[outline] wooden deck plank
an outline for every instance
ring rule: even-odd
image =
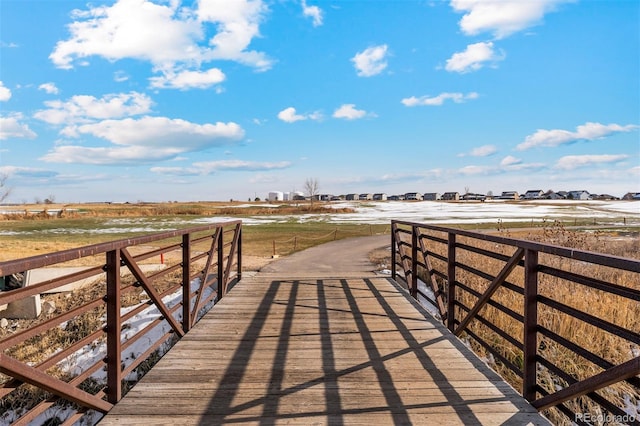
[[[305,278],[291,279],[255,277],[239,283],[102,419],[101,424],[221,424],[225,423],[332,424],[445,424],[549,424],[533,408],[434,319],[428,316],[387,278]]]

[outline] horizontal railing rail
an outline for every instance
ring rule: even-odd
[[[55,419],[64,424],[72,424],[83,416],[96,420],[109,410],[161,355],[191,328],[207,310],[242,277],[242,221],[230,221],[216,224],[125,239],[21,259],[0,262],[0,275],[5,282],[22,280],[22,287],[0,291],[0,317],[7,316],[0,332],[0,423],[26,424],[34,420]],[[28,278],[37,272],[45,276],[40,282],[30,283]]]
[[[405,282],[410,294],[424,305],[455,334],[467,342],[512,383],[533,406],[554,418],[561,418],[577,424],[590,424],[595,419],[608,419],[614,422],[640,425],[640,261],[561,246],[404,221],[392,221],[392,278]]]

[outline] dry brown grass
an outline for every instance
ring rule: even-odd
[[[547,297],[636,333],[640,333],[640,302],[539,273],[539,294]],[[548,329],[613,364],[618,365],[632,358],[635,350],[640,349],[628,341],[545,305],[539,303],[538,323]],[[526,239],[585,250],[611,254],[622,257],[639,258],[638,238],[616,239],[614,235],[570,231],[556,223],[550,223],[537,232],[526,231]],[[569,259],[540,254],[540,263],[633,289],[640,290],[637,274]],[[602,369],[550,339],[540,336],[538,353],[559,368],[579,380],[585,379],[599,373]],[[522,352],[478,321],[472,321],[469,329],[494,348],[509,361],[519,368],[523,367]],[[523,325],[493,306],[486,306],[479,314],[518,341],[523,342]],[[456,261],[471,266],[495,277],[505,264],[470,251],[458,250]],[[463,333],[462,337],[481,356],[489,360],[490,364],[517,389],[523,388],[521,378],[499,362],[495,361],[492,355],[470,337]],[[597,392],[618,406],[625,406],[625,395],[637,404],[640,399],[640,394],[630,385],[623,382]],[[523,297],[519,294],[502,286],[491,299],[516,312],[523,315]],[[538,382],[549,394],[569,384],[542,366],[538,369]],[[459,267],[456,273],[457,280],[481,293],[488,287],[488,281]],[[565,404],[576,413],[601,414],[600,408],[590,398],[580,398]],[[512,256],[514,248],[499,247],[492,243],[460,237],[457,242]],[[544,412],[554,424],[571,424],[569,420],[555,408]],[[517,267],[508,278],[508,282],[523,288],[523,275],[522,268]],[[478,299],[469,293],[458,290],[458,296],[465,306],[472,307]],[[446,273],[446,263],[432,259],[434,267]],[[460,319],[467,314],[460,312],[456,315]],[[440,254],[445,255],[445,248],[441,247]]]

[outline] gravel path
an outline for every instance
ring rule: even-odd
[[[358,274],[372,274],[376,268],[369,260],[369,253],[376,249],[390,247],[390,235],[385,235],[378,236],[360,237],[334,241],[302,251],[274,261],[260,269],[260,274],[264,273],[297,276],[301,275],[324,276],[336,276]]]

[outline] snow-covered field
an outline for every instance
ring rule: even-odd
[[[446,202],[342,202],[327,204],[328,210],[348,207],[354,209],[355,213],[349,213],[294,215],[269,215],[241,217],[244,226],[293,222],[322,222],[340,224],[387,224],[393,219],[434,224],[435,225],[532,222],[539,222],[546,220],[582,221],[596,219],[598,223],[612,226],[633,225],[640,225],[640,201],[552,201],[542,200],[515,203],[501,201],[452,203]],[[159,232],[200,225],[239,219],[238,217],[218,216],[201,218],[190,218],[176,217],[171,219],[143,218],[117,218],[105,220],[101,226],[89,228],[61,228],[33,231],[0,230],[0,236],[18,235],[22,233],[37,232],[41,234],[116,234],[138,232]],[[277,205],[266,204],[263,206],[277,209]],[[235,206],[241,212],[242,206]],[[256,204],[246,204],[255,208]]]

